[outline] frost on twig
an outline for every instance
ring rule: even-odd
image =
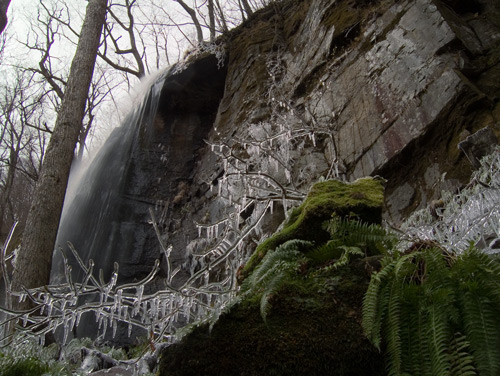
[[[286,214],[290,208],[301,203],[312,177],[306,166],[297,168],[298,157],[327,140],[332,157],[326,178],[342,178],[343,171],[337,158],[335,142],[329,125],[319,124],[307,109],[299,108],[284,94],[280,79],[285,70],[278,55],[269,60],[268,71],[269,77],[266,98],[270,113],[269,120],[245,124],[245,138],[234,137],[224,140],[219,136],[207,142],[223,166],[223,172],[217,180],[209,183],[217,201],[225,208],[224,217],[211,222],[196,222],[200,244],[204,244],[204,249],[189,253],[193,258],[190,277],[184,282],[175,279],[181,267],[171,264],[172,247],[168,241],[168,234],[161,233],[159,223],[164,222],[161,216],[157,222],[154,210],[150,211],[151,223],[156,234],[165,263],[166,278],[157,278],[164,282],[163,288],[153,293],[148,285],[156,278],[160,268],[158,260],[147,277],[134,283],[118,284],[119,267],[116,263],[111,277],[96,273],[92,259],[86,265],[70,243],[69,247],[85,277],[80,281],[73,281],[67,257],[63,254],[65,282],[11,293],[11,299],[30,300],[34,308],[28,311],[14,311],[8,307],[0,308],[7,317],[0,325],[15,323],[18,333],[37,338],[43,343],[46,334],[62,328],[64,343],[84,315],[93,314],[102,336],[116,334],[119,323],[124,323],[130,336],[134,327],[142,328],[149,334],[151,343],[172,342],[180,336],[179,327],[195,322],[214,322],[224,310],[233,303],[238,289],[236,281],[238,268],[246,261],[246,245],[267,236],[262,226],[267,214],[273,214],[275,210],[283,210]],[[224,46],[215,44],[199,47],[202,52],[214,53],[221,64],[224,60]],[[183,70],[180,63],[174,71]],[[167,204],[162,215],[166,216]]]
[[[72,245],[68,245],[86,275],[82,283],[76,283],[71,280],[70,268],[66,256],[63,254],[64,265],[66,269],[66,283],[24,290],[20,292],[11,292],[11,296],[21,301],[30,299],[34,308],[26,311],[14,311],[5,307],[0,308],[7,317],[1,324],[3,326],[14,321],[18,333],[38,338],[42,345],[46,334],[53,332],[59,327],[63,327],[63,343],[67,340],[71,331],[78,325],[83,314],[90,312],[94,313],[101,335],[105,335],[107,331],[111,331],[114,337],[119,321],[128,324],[130,334],[133,326],[140,327],[150,332],[152,342],[170,342],[174,340],[176,329],[175,323],[181,321],[208,320],[216,302],[218,310],[222,309],[224,302],[217,302],[219,297],[231,292],[231,286],[227,286],[222,282],[215,284],[206,284],[202,287],[195,287],[190,282],[178,289],[167,286],[162,290],[152,294],[144,294],[145,286],[153,280],[159,270],[159,260],[155,264],[153,270],[142,281],[120,285],[116,284],[118,276],[118,265],[115,263],[115,269],[108,281],[94,277],[92,260],[85,266]],[[22,335],[15,338],[22,340]],[[223,297],[228,301],[229,297]]]
[[[497,148],[492,154],[482,159],[480,168],[474,172],[470,184],[457,194],[443,193],[441,205],[437,208],[434,216],[427,210],[422,210],[414,213],[405,223],[402,227],[403,232],[407,234],[409,238],[415,238],[436,241],[450,250],[461,252],[473,244],[487,253],[498,253],[500,249],[500,148]]]

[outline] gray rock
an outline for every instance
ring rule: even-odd
[[[469,161],[475,169],[480,168],[480,162],[481,158],[491,153],[496,145],[498,145],[498,139],[493,131],[490,127],[486,127],[481,129],[473,134],[469,136],[463,141],[458,144],[458,148],[464,153]]]

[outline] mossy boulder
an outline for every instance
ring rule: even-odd
[[[215,375],[343,375],[386,375],[383,357],[366,338],[361,327],[361,309],[363,297],[370,279],[369,271],[378,267],[378,256],[356,260],[338,269],[329,267],[327,263],[314,263],[305,256],[304,262],[272,293],[268,296],[271,307],[264,320],[259,305],[261,292],[247,292],[229,312],[222,315],[210,331],[209,325],[199,326],[181,341],[169,347],[163,352],[158,374],[162,376]],[[333,180],[318,183],[313,186],[303,204],[292,212],[283,229],[258,247],[257,252],[262,252],[262,256],[254,257],[252,262],[257,265],[266,252],[292,239],[309,240],[318,245],[329,240],[330,234],[322,225],[334,215],[343,218],[353,218],[366,223],[380,223],[384,189],[383,180],[376,178],[362,178],[350,184]]]
[[[384,180],[380,178],[365,177],[350,183],[343,182],[336,180],[330,180],[316,183],[311,189],[302,205],[294,209],[281,230],[260,244],[241,272],[241,278],[244,279],[257,265],[267,252],[292,239],[299,239],[313,241],[318,245],[329,240],[330,235],[323,227],[323,223],[331,218],[334,214],[341,218],[352,217],[366,223],[380,223],[384,198]]]
[[[320,375],[340,376],[369,375],[373,376],[386,374],[382,356],[369,342],[364,335],[361,326],[361,309],[362,299],[369,282],[369,276],[366,270],[367,260],[358,260],[339,270],[325,272],[309,270],[307,274],[284,286],[272,299],[272,309],[264,322],[260,314],[258,305],[246,300],[232,308],[230,312],[222,315],[212,329],[205,325],[197,328],[180,342],[165,349],[162,355],[158,374],[162,376],[216,375],[220,376],[303,375],[311,376]]]

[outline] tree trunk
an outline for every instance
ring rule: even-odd
[[[71,165],[74,156],[75,146],[81,129],[88,92],[92,77],[103,24],[105,20],[107,5],[107,0],[89,0],[76,52],[72,62],[64,96],[52,135],[44,159],[42,169],[34,194],[23,237],[21,247],[17,255],[12,280],[12,287],[13,291],[19,291],[22,287],[31,288],[46,285],[49,281],[50,275],[51,261]]]
[[[208,0],[208,6],[209,20],[210,38],[210,42],[214,42],[216,33],[215,26],[215,15],[214,4],[214,0]]]
[[[5,28],[7,24],[8,19],[7,18],[7,11],[11,0],[0,0],[0,34],[2,33]]]
[[[10,150],[8,169],[6,178],[2,193],[0,197],[0,234],[1,236],[1,231],[7,221],[5,219],[6,212],[8,208],[15,176],[17,166],[19,158],[19,150],[14,148],[13,145]]]

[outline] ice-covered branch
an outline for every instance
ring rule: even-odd
[[[500,147],[495,152],[482,160],[480,169],[474,172],[471,183],[457,195],[445,193],[440,204],[436,208],[433,216],[429,210],[424,210],[414,213],[401,229],[411,238],[437,241],[445,247],[457,251],[463,251],[473,244],[488,253],[498,253],[500,249]]]

